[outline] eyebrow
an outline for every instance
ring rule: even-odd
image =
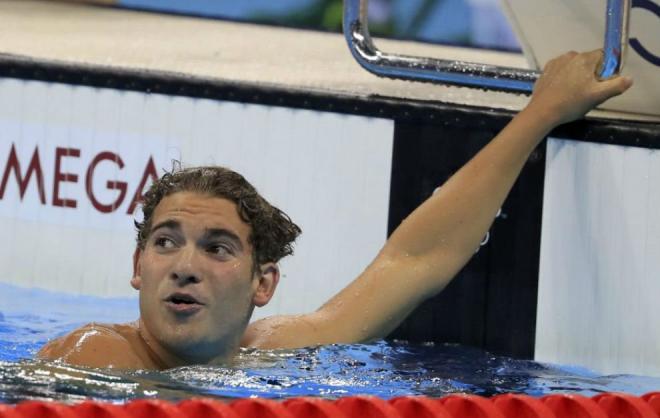
[[[210,240],[220,238],[229,238],[236,246],[238,250],[243,251],[243,245],[241,239],[237,234],[230,230],[222,228],[206,228],[204,235],[204,240]],[[179,221],[170,219],[159,223],[152,228],[151,233],[152,234],[159,229],[172,229],[176,231],[181,231],[181,225]]]
[[[170,219],[162,222],[154,226],[151,230],[151,234],[152,234],[159,229],[166,228],[177,230],[180,230],[181,228],[180,222],[173,220]]]

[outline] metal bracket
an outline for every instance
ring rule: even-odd
[[[531,93],[534,84],[541,73],[537,71],[467,62],[393,54],[380,51],[374,44],[369,33],[367,20],[368,0],[345,0],[343,22],[344,34],[352,54],[359,64],[367,70],[379,76],[406,80],[448,84],[514,92]],[[631,0],[608,0],[604,48],[604,59],[598,74],[601,79],[608,78],[617,75],[621,70],[628,40],[628,22]]]

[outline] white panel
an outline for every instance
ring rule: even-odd
[[[512,25],[516,30],[526,56],[531,65],[540,69],[551,59],[570,50],[587,51],[603,48],[604,40],[607,0],[504,0],[504,4]],[[660,74],[657,59],[660,49],[660,17],[656,12],[660,6],[660,0],[649,0],[644,2],[632,2],[632,8],[630,12],[629,33],[630,41],[625,56],[625,63],[622,72],[635,80],[634,85],[624,94],[611,99],[602,104],[598,108],[634,113],[660,116]],[[562,22],[559,30],[557,22]]]
[[[548,143],[544,197],[536,344],[536,360],[580,364],[605,373],[638,373],[646,375],[660,375],[660,328],[657,324],[660,313],[660,305],[657,301],[660,290],[660,157],[658,151],[639,148],[596,144],[550,138]]]
[[[134,294],[129,285],[134,240],[133,215],[127,212],[151,156],[159,173],[171,169],[173,158],[188,166],[207,164],[225,165],[244,174],[266,198],[289,214],[305,231],[296,246],[296,255],[282,262],[283,276],[278,294],[270,305],[256,313],[256,317],[277,313],[298,313],[315,309],[363,270],[384,243],[386,236],[394,123],[386,120],[291,109],[54,84],[0,79],[0,177],[4,173],[13,143],[24,175],[33,152],[38,147],[44,177],[46,204],[40,202],[34,177],[30,182],[21,201],[15,175],[11,174],[5,196],[0,202],[0,225],[9,238],[0,244],[0,281],[61,291],[103,296],[126,296]],[[76,208],[54,206],[56,148],[77,149],[81,155],[61,157],[60,172],[77,175],[77,181],[59,181],[59,196],[76,201]],[[100,205],[109,205],[119,199],[120,191],[108,189],[108,181],[126,182],[126,194],[111,213],[102,213],[93,202],[87,189]],[[99,161],[87,178],[95,158],[105,152],[114,153],[119,159]]]

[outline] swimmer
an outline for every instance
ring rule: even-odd
[[[131,284],[139,292],[140,318],[133,324],[89,324],[45,345],[37,356],[81,366],[126,369],[163,369],[192,364],[228,364],[241,346],[268,349],[301,347],[335,343],[358,343],[386,337],[418,304],[442,291],[475,252],[531,152],[554,127],[584,116],[591,108],[628,89],[633,81],[623,76],[599,82],[594,72],[602,57],[602,50],[586,53],[569,52],[547,63],[528,104],[495,138],[455,174],[396,229],[371,264],[356,279],[316,311],[308,314],[270,317],[249,324],[253,308],[266,305],[272,297],[280,277],[277,261],[292,252],[291,244],[301,231],[284,213],[268,204],[240,175],[221,167],[200,167],[168,173],[150,187],[143,203],[144,222],[139,223]]]

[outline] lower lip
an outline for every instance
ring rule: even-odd
[[[203,305],[195,303],[189,304],[180,303],[178,304],[170,301],[166,301],[165,303],[168,309],[172,311],[177,314],[186,315],[191,315],[201,310]]]

